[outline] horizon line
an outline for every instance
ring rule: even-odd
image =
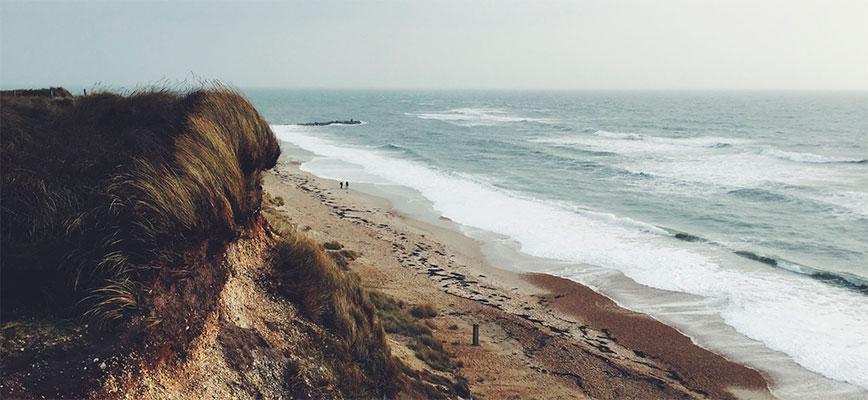
[[[443,87],[421,86],[385,87],[363,86],[300,86],[278,85],[240,85],[218,80],[213,80],[231,88],[242,89],[314,90],[357,91],[502,91],[531,92],[535,91],[562,92],[600,92],[604,91],[615,92],[649,92],[653,91],[670,92],[744,92],[748,91],[759,92],[868,92],[868,88],[785,88],[763,87],[750,88],[726,87],[691,87],[687,88],[665,87],[632,88],[614,87]],[[100,82],[85,84],[76,83],[72,84],[56,84],[11,83],[0,82],[0,89],[4,90],[23,89],[31,89],[49,87],[66,87],[87,89],[120,90],[127,90],[154,87],[191,86],[204,86],[208,84],[207,80],[191,85],[187,81],[180,80],[173,82],[165,80],[160,80],[150,83],[120,84],[107,84]]]

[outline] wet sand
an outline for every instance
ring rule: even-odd
[[[762,392],[767,386],[765,379],[755,370],[745,366],[731,362],[722,356],[695,345],[691,339],[672,327],[664,324],[646,315],[619,307],[615,302],[585,286],[564,278],[543,274],[526,274],[527,279],[534,284],[545,289],[550,293],[548,297],[554,310],[569,315],[579,322],[604,330],[620,344],[653,359],[662,361],[672,366],[674,371],[684,380],[703,387],[713,388],[713,393],[721,393],[727,391],[731,385],[736,385],[742,389]]]

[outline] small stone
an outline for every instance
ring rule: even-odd
[[[94,363],[99,361],[99,358],[94,358],[93,361]]]
[[[99,364],[99,368],[103,370],[107,367],[106,363],[104,362],[103,362]]]

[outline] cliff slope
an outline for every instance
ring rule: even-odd
[[[0,395],[4,398],[131,398],[436,397],[466,395],[466,387],[445,378],[414,371],[392,357],[375,307],[353,273],[345,270],[317,244],[292,229],[272,228],[263,215],[262,172],[274,166],[280,151],[272,130],[247,100],[233,90],[219,87],[183,93],[156,89],[123,96],[104,92],[82,97],[45,98],[0,95],[2,186],[0,190],[0,265],[2,297],[0,317]]]

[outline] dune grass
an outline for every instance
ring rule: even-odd
[[[339,375],[337,380],[344,387],[360,396],[395,395],[400,388],[400,368],[390,353],[382,326],[377,317],[376,308],[369,298],[367,291],[363,289],[356,274],[341,269],[318,243],[298,232],[285,230],[275,247],[274,280],[280,293],[298,305],[300,310],[309,318],[327,328],[337,339],[325,347],[336,347],[334,367]]]
[[[0,265],[3,275],[3,309],[5,316],[34,307],[75,315],[82,312],[93,320],[105,322],[121,319],[144,307],[148,284],[157,270],[172,263],[186,248],[208,241],[228,241],[250,222],[261,206],[261,171],[275,165],[280,150],[267,123],[244,97],[230,89],[219,87],[183,93],[167,90],[147,90],[123,96],[107,92],[72,98],[13,97],[0,95],[2,181],[0,185],[2,227],[0,231]]]

